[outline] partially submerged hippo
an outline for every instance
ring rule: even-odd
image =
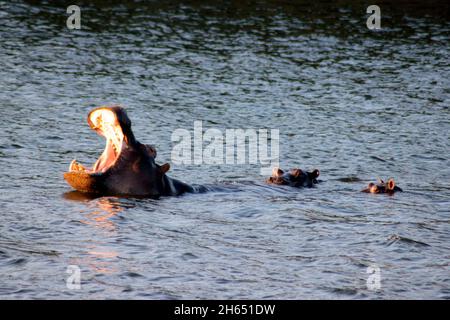
[[[365,189],[361,190],[362,192],[371,193],[385,193],[392,194],[397,191],[403,192],[401,191],[403,191],[400,187],[396,186],[394,179],[390,178],[387,182],[382,181],[384,180],[379,179],[377,184],[373,183],[369,183],[367,187]]]
[[[318,169],[316,169],[311,172],[305,172],[298,168],[291,169],[289,172],[285,172],[276,166],[272,171],[272,176],[267,179],[266,182],[272,184],[284,185],[288,185],[294,187],[312,187],[313,185],[318,183],[317,179],[320,173]]]
[[[154,147],[139,143],[135,138],[131,128],[131,122],[123,108],[118,106],[104,106],[92,110],[89,114],[87,120],[90,127],[106,139],[106,146],[101,156],[95,163],[92,168],[86,168],[75,160],[70,164],[69,171],[64,174],[65,180],[75,189],[82,192],[106,195],[140,196],[157,197],[167,195],[179,195],[185,192],[194,192],[195,188],[177,180],[169,178],[166,173],[170,168],[169,164],[159,165],[155,163],[156,151]]]

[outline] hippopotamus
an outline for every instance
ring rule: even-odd
[[[394,179],[390,178],[387,182],[382,181],[384,180],[379,179],[377,184],[371,182],[368,185],[365,189],[361,190],[362,192],[371,193],[382,193],[393,194],[393,193],[398,191],[402,192],[403,191],[400,187],[396,186]]]
[[[270,184],[284,185],[288,185],[294,187],[312,187],[313,185],[319,183],[317,179],[320,173],[318,169],[315,169],[311,172],[305,172],[298,168],[291,169],[289,172],[285,172],[281,169],[275,166],[272,171],[272,176],[265,181]]]
[[[87,122],[91,128],[106,139],[106,146],[101,156],[90,169],[73,160],[70,165],[69,171],[64,174],[64,179],[75,189],[81,192],[106,195],[156,197],[182,194],[186,192],[195,192],[196,188],[178,180],[170,178],[166,174],[170,167],[170,164],[159,165],[155,162],[156,150],[153,146],[140,143],[136,139],[131,128],[132,123],[124,109],[119,106],[104,106],[93,109],[88,115]]]

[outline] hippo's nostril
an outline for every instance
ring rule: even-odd
[[[370,192],[373,193],[379,193],[379,189],[377,185],[372,185],[370,189]]]
[[[272,170],[272,176],[277,177],[281,177],[284,173],[284,171],[278,167],[274,167]]]

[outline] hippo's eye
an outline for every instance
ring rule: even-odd
[[[302,175],[303,173],[301,169],[295,168],[296,169],[292,169],[290,172],[291,175],[296,178]]]

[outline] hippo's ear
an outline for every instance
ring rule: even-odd
[[[387,190],[392,191],[394,191],[395,187],[395,183],[394,179],[390,178],[387,182]]]
[[[314,169],[312,173],[313,178],[315,179],[319,177],[320,173],[321,172],[317,169]]]
[[[378,183],[384,185],[385,183],[381,178],[377,177],[377,179]]]
[[[285,172],[278,167],[274,167],[272,171],[272,176],[277,177],[279,177],[283,175],[284,173]]]
[[[170,164],[168,163],[164,163],[166,164],[163,164],[160,168],[163,174],[165,174],[168,170],[169,172],[170,167]]]
[[[293,169],[290,172],[290,174],[296,178],[302,175],[303,173],[301,169],[297,168]]]

